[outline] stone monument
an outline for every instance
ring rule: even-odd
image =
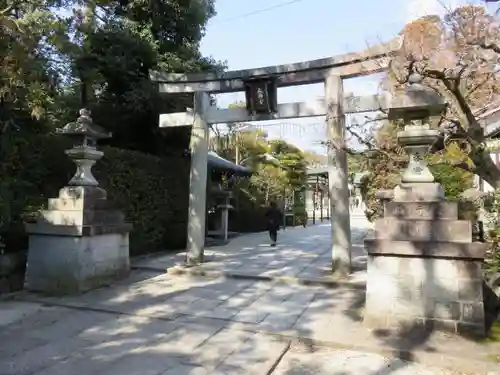
[[[386,192],[380,196],[392,199],[384,203],[384,216],[375,222],[374,237],[365,240],[368,257],[366,300],[364,323],[368,328],[405,330],[418,328],[427,329],[438,329],[459,333],[485,334],[485,318],[483,300],[483,288],[482,266],[485,254],[485,244],[472,242],[472,226],[470,220],[458,220],[458,203],[445,201],[443,187],[434,181],[434,177],[425,162],[424,156],[440,134],[423,122],[430,117],[441,113],[445,104],[436,93],[421,85],[419,76],[413,73],[404,96],[396,98],[388,114],[391,119],[403,119],[406,124],[404,131],[397,133],[398,140],[409,155],[409,165],[402,175],[402,183],[394,189],[392,197]]]
[[[50,294],[60,294],[77,293],[97,287],[128,274],[129,270],[129,235],[132,225],[124,222],[124,215],[108,201],[106,191],[100,188],[90,168],[103,156],[103,152],[96,150],[96,140],[112,136],[93,123],[88,110],[82,109],[76,122],[70,123],[57,131],[72,138],[76,144],[65,153],[76,163],[77,171],[67,186],[60,190],[58,198],[49,199],[47,210],[41,211],[36,223],[27,223],[26,227],[29,234],[29,245],[25,286],[28,290]]]

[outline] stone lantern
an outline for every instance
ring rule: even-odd
[[[57,130],[58,133],[70,137],[74,142],[73,148],[66,151],[66,154],[73,160],[76,165],[77,169],[75,174],[69,182],[69,185],[78,186],[98,186],[99,184],[93,175],[91,169],[94,164],[103,157],[103,152],[96,150],[96,142],[101,139],[106,139],[111,137],[111,133],[106,132],[103,128],[93,123],[89,110],[85,109],[81,109],[79,118],[74,122],[69,123],[62,128]]]
[[[421,77],[414,73],[403,95],[396,97],[389,112],[389,119],[405,121],[405,129],[397,134],[398,141],[409,155],[409,164],[402,174],[401,184],[394,189],[391,199],[384,202],[384,217],[375,221],[374,237],[365,239],[365,246],[368,254],[366,302],[364,323],[368,328],[383,329],[399,328],[399,330],[440,329],[457,333],[471,333],[485,335],[485,323],[482,284],[482,265],[485,254],[485,244],[473,242],[471,221],[458,219],[458,203],[445,201],[443,187],[434,181],[434,177],[425,162],[425,155],[438,138],[439,132],[430,128],[426,122],[431,117],[441,114],[446,105],[437,93],[421,84]],[[379,194],[381,198],[390,196],[385,190]]]
[[[60,129],[58,133],[71,137],[74,141],[74,146],[65,153],[76,163],[77,171],[67,186],[60,189],[58,198],[49,199],[47,209],[40,212],[36,223],[26,223],[26,230],[30,234],[26,276],[26,288],[31,291],[53,294],[68,294],[81,292],[101,286],[129,274],[129,233],[132,228],[131,224],[124,222],[124,215],[108,201],[106,191],[99,186],[90,168],[103,156],[103,152],[96,150],[96,141],[112,136],[93,123],[89,111],[82,109],[77,120]]]
[[[400,195],[405,193],[400,189],[410,188],[415,183],[428,183],[425,194],[434,194],[434,198],[444,198],[444,193],[442,187],[438,184],[433,184],[434,178],[425,161],[425,156],[429,150],[431,145],[439,139],[439,131],[434,129],[430,129],[429,124],[425,122],[433,116],[441,115],[446,108],[446,104],[441,96],[436,92],[430,88],[421,84],[422,78],[419,74],[413,73],[409,78],[409,85],[405,89],[404,94],[397,96],[388,112],[388,116],[389,120],[402,120],[406,123],[403,131],[397,133],[398,142],[405,150],[409,156],[409,162],[407,168],[402,174],[402,184],[399,188],[395,190],[395,194]]]

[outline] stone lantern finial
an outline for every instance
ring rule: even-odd
[[[417,84],[421,84],[423,77],[418,73],[414,72],[412,73],[411,73],[408,79],[408,82],[412,85]]]
[[[111,133],[107,132],[101,127],[93,123],[90,110],[84,108],[79,111],[79,116],[75,122],[69,123],[62,128],[57,130],[58,133],[65,135],[73,139],[74,143],[73,147],[65,152],[73,161],[76,164],[77,170],[73,178],[69,181],[69,185],[76,186],[98,186],[99,184],[93,175],[91,169],[94,164],[103,157],[103,152],[97,150],[96,147],[97,140],[111,138]]]

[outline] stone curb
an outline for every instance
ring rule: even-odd
[[[177,276],[187,275],[192,276],[214,278],[239,279],[261,281],[295,285],[322,286],[329,288],[347,287],[355,289],[363,289],[366,287],[366,283],[341,280],[335,280],[324,278],[319,278],[315,279],[311,278],[307,278],[280,276],[269,276],[250,274],[222,271],[205,270],[185,267],[181,266],[176,266],[166,270],[167,274]]]

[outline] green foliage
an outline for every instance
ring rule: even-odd
[[[364,156],[361,154],[348,154],[347,157],[348,172],[351,179],[353,179],[355,174],[362,172],[363,172],[365,164],[364,163]]]
[[[113,132],[114,136],[107,144],[118,148],[105,148],[106,154],[94,169],[110,195],[127,214],[127,219],[136,225],[130,239],[132,253],[184,246],[187,209],[187,176],[188,160],[179,157],[188,146],[189,128],[178,128],[162,134],[158,128],[158,113],[180,110],[192,105],[192,95],[181,95],[174,98],[161,98],[156,85],[149,81],[149,69],[157,69],[173,72],[220,70],[224,65],[201,55],[199,46],[207,21],[215,14],[213,1],[143,0],[102,0],[90,1],[70,0],[0,0],[0,60],[2,64],[0,75],[0,232],[9,249],[24,248],[23,220],[44,205],[70,178],[75,167],[63,154],[69,143],[63,138],[50,135],[54,128],[75,120],[78,110],[84,105],[91,109],[94,122]],[[122,149],[141,151],[136,153]]]
[[[372,172],[361,190],[367,206],[367,216],[370,221],[382,216],[383,212],[382,204],[375,196],[378,190],[392,189],[400,183],[401,174],[408,164],[408,157],[402,148],[398,145],[396,137],[397,131],[402,129],[403,124],[398,122],[388,122],[377,132],[376,141],[379,151],[371,157],[364,167]],[[460,194],[472,186],[472,174],[453,165],[464,158],[464,153],[454,144],[449,144],[445,149],[436,154],[430,154],[426,157],[436,181],[443,185],[446,199],[457,200]]]
[[[132,255],[164,249],[181,248],[185,247],[188,197],[189,160],[185,158],[162,158],[128,150],[122,150],[111,147],[104,147],[105,157],[94,167],[94,173],[100,182],[102,187],[107,190],[109,199],[116,204],[126,214],[126,220],[134,224],[134,228],[130,236],[130,247]],[[8,137],[2,137],[5,147],[0,147],[0,175],[4,176],[0,181],[0,233],[8,251],[25,250],[27,245],[23,222],[31,217],[40,209],[46,206],[48,198],[56,197],[59,188],[66,185],[74,172],[74,164],[63,154],[70,144],[65,138],[58,136],[27,133],[10,133]]]
[[[0,152],[0,201],[0,235],[3,239],[7,251],[23,250],[28,245],[24,233],[24,222],[47,203],[47,198],[55,196],[59,188],[67,182],[70,176],[67,168],[71,167],[71,163],[63,156],[64,140],[58,137],[40,135],[25,131],[15,132],[9,131],[0,138],[1,143]]]
[[[472,187],[472,176],[471,174],[451,165],[443,164],[441,165],[431,165],[430,169],[434,176],[436,181],[442,185],[444,189],[446,198],[450,200],[458,200],[464,191]]]
[[[487,274],[500,272],[500,190],[497,190],[482,199],[482,204],[486,213],[485,218],[485,233],[489,248],[488,258],[486,264],[486,272]]]
[[[270,144],[271,153],[276,156],[285,172],[286,184],[285,188],[295,188],[304,185],[307,179],[307,162],[304,153],[299,149],[293,145],[281,140],[272,140]]]
[[[162,158],[133,151],[107,147],[103,149],[105,156],[95,167],[95,175],[114,203],[124,211],[127,221],[133,223],[134,227],[130,237],[131,254],[137,254],[165,249],[177,249],[184,248],[186,243],[186,229],[188,206],[189,160],[185,158]]]
[[[239,154],[239,161],[244,160],[244,165],[252,168],[255,172],[250,178],[240,179],[233,189],[237,206],[236,212],[231,216],[232,230],[243,231],[260,231],[266,229],[265,211],[270,202],[274,201],[283,206],[285,194],[295,188],[304,186],[306,182],[306,161],[304,153],[293,145],[281,140],[268,141],[266,133],[261,130],[247,130],[239,132],[236,126],[224,132],[214,129],[215,135],[212,139],[211,148],[223,157],[236,162],[236,155]],[[271,154],[278,162],[263,161],[264,154]]]
[[[213,1],[143,0],[99,0],[88,2],[77,0],[0,0],[2,35],[0,42],[0,59],[3,68],[0,74],[0,134],[13,124],[15,128],[32,125],[29,116],[44,120],[52,128],[73,120],[80,107],[85,106],[92,108],[94,120],[116,134],[109,144],[122,148],[127,148],[162,156],[175,145],[177,154],[187,147],[188,130],[172,132],[168,138],[161,136],[158,127],[158,114],[180,110],[192,105],[192,97],[188,94],[171,99],[161,99],[156,86],[149,79],[149,70],[153,69],[171,72],[179,72],[223,69],[224,65],[201,55],[199,47],[206,23],[215,14]]]

